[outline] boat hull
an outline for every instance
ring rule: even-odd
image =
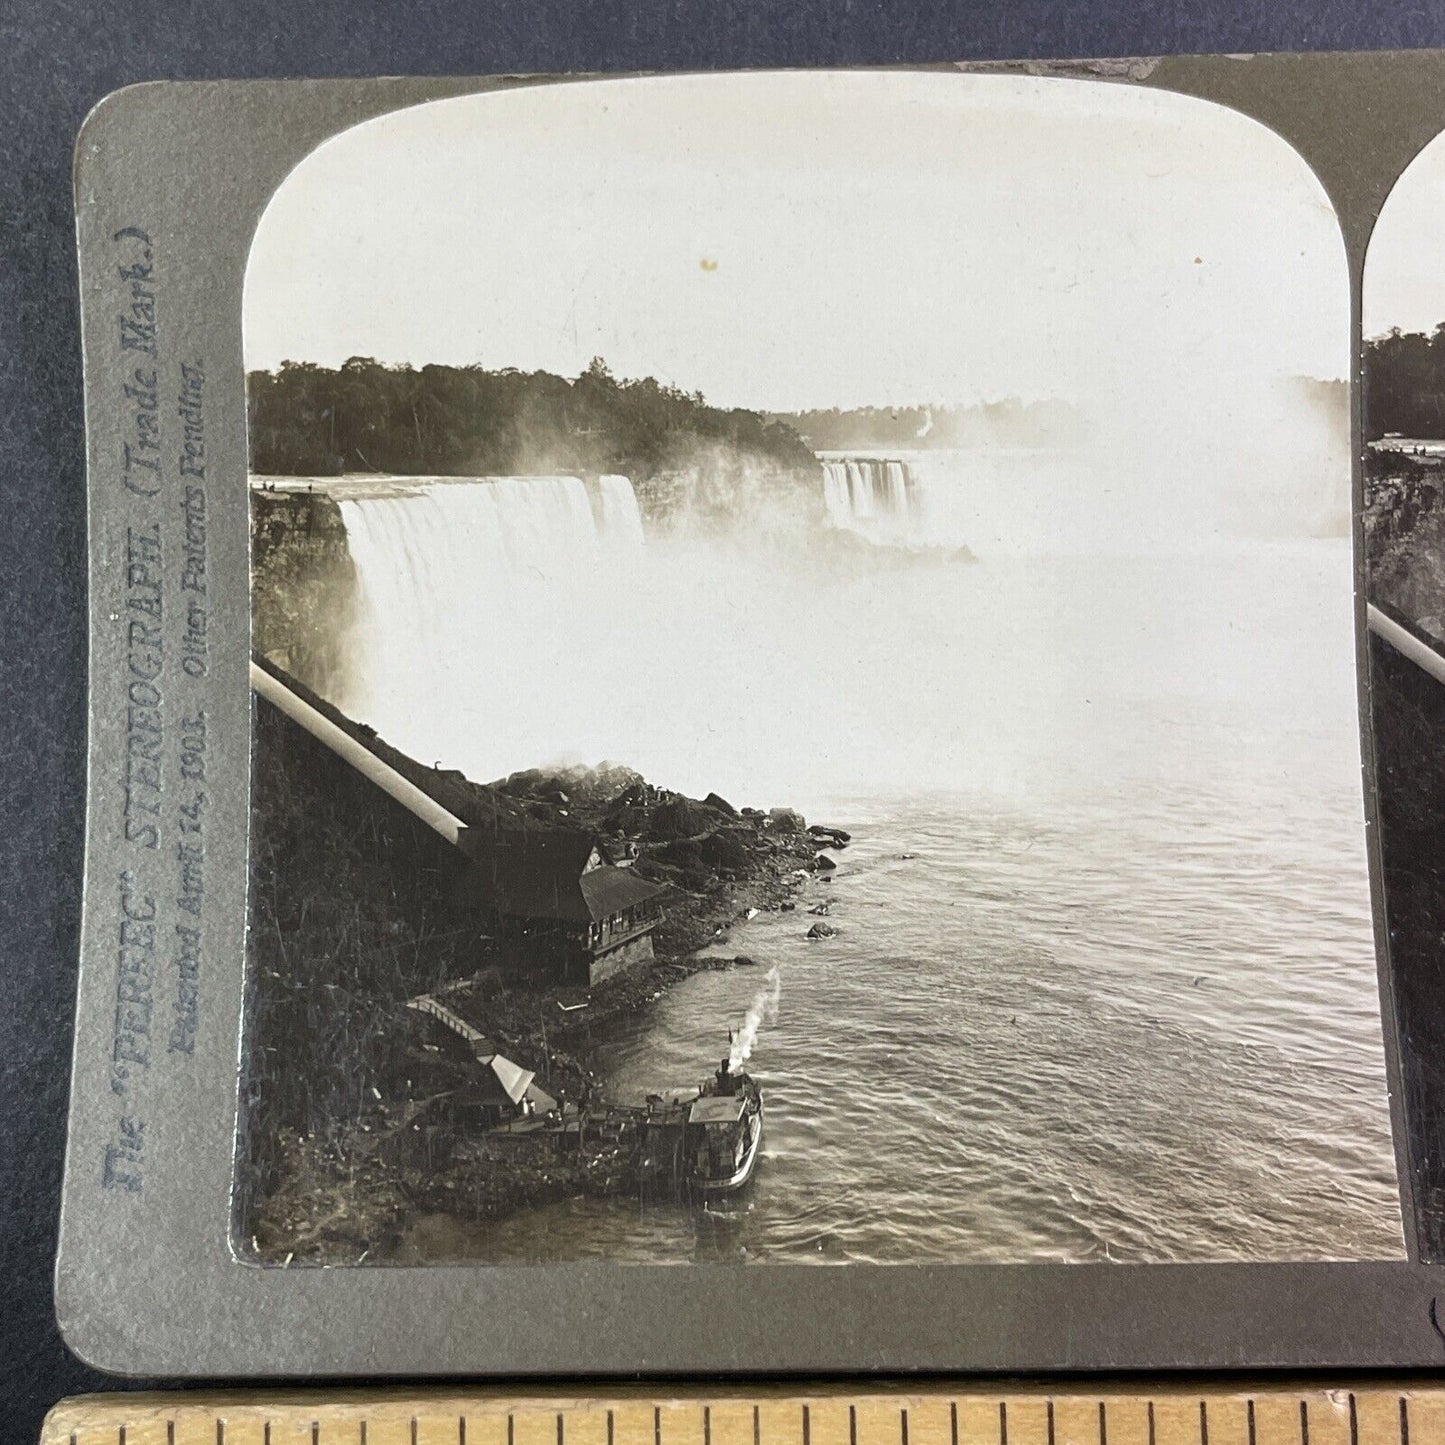
[[[694,1176],[691,1182],[694,1189],[703,1195],[714,1195],[732,1192],[745,1186],[753,1176],[760,1153],[764,1129],[763,1115],[760,1107],[756,1117],[756,1127],[748,1147],[736,1170],[728,1176],[714,1177]]]

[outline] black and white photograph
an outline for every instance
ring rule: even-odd
[[[1317,176],[1286,140],[1238,111],[1164,90],[1052,75],[815,71],[562,81],[428,102],[355,125],[312,151],[273,194],[249,252],[243,306],[249,437],[253,718],[246,994],[232,1248],[254,1265],[1206,1263],[1401,1259],[1404,1250],[1385,1068],[1362,766],[1350,429],[1350,280],[1339,220]],[[1405,534],[1445,492],[1445,291],[1433,277],[1377,301],[1367,278],[1370,587],[1439,641],[1445,546],[1422,555]]]
[[[1379,767],[1401,781],[1386,793],[1382,816],[1390,878],[1389,902],[1396,943],[1392,955],[1395,1000],[1404,1040],[1403,1083],[1421,1256],[1434,1262],[1445,1258],[1445,980],[1441,972],[1439,941],[1445,934],[1445,882],[1437,862],[1445,855],[1445,767],[1437,740],[1445,719],[1445,283],[1436,262],[1438,236],[1445,221],[1445,138],[1437,137],[1404,169],[1382,208],[1366,254],[1362,289],[1366,587],[1372,612],[1375,733]]]

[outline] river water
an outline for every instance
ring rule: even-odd
[[[1189,487],[1130,492],[1055,456],[920,461],[931,542],[969,542],[979,563],[934,555],[879,569],[840,566],[827,550],[678,535],[552,569],[535,559],[493,596],[476,574],[449,604],[444,576],[398,588],[358,711],[396,743],[482,777],[551,759],[619,757],[661,784],[759,805],[786,803],[855,834],[835,873],[807,884],[797,912],[760,915],[717,946],[778,968],[782,993],[750,1064],[768,1100],[766,1145],[754,1184],[715,1209],[576,1200],[485,1225],[434,1217],[416,1222],[402,1257],[502,1261],[968,1262],[1348,1259],[1399,1256],[1401,1239],[1383,1065],[1362,813],[1349,540],[1281,526],[1289,506],[1275,506],[1271,535],[1243,535]],[[694,975],[599,1049],[605,1089],[621,1101],[703,1078],[764,982],[760,969]],[[417,566],[415,536],[394,557],[376,524],[360,570]],[[441,636],[403,614],[412,587],[440,602]],[[808,906],[827,900],[835,938],[807,941]]]

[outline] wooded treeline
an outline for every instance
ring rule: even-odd
[[[1364,394],[1366,439],[1375,440],[1390,432],[1418,438],[1445,438],[1445,321],[1428,334],[1421,332],[1403,332],[1397,329],[1366,342],[1364,366]]]
[[[435,475],[622,473],[637,481],[686,466],[700,446],[719,446],[782,469],[816,465],[813,454],[789,426],[744,409],[720,409],[653,378],[617,380],[599,357],[574,381],[549,373],[448,366],[389,366],[358,356],[335,368],[285,361],[276,372],[253,371],[248,378],[251,471],[256,474],[325,476],[353,472]]]
[[[1080,414],[1071,404],[1058,398],[1026,402],[1014,398],[965,406],[929,407],[925,406],[836,408],[771,414],[771,419],[789,426],[817,450],[857,451],[893,447],[901,450],[976,446],[986,444],[1021,446],[1059,446],[1082,441],[1086,427]]]

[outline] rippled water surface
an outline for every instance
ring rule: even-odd
[[[1346,542],[1308,542],[1173,559],[992,560],[980,567],[899,573],[882,593],[824,594],[837,625],[806,640],[814,653],[877,677],[851,715],[828,688],[811,716],[815,774],[885,731],[890,707],[914,766],[928,737],[940,771],[958,778],[974,760],[978,786],[925,792],[900,785],[862,797],[738,798],[804,803],[811,817],[853,830],[835,874],[808,884],[797,912],[761,915],[718,946],[780,967],[781,1003],[752,1060],[768,1101],[766,1149],[753,1186],[714,1210],[578,1200],[486,1226],[433,1219],[419,1222],[410,1245],[422,1254],[507,1261],[595,1258],[640,1262],[1125,1261],[1392,1257],[1401,1247],[1382,1058],[1354,713]],[[746,968],[691,977],[601,1050],[607,1089],[621,1100],[704,1076],[764,979]],[[939,673],[977,683],[948,690],[889,653],[889,637],[927,628]],[[808,906],[827,898],[836,938],[807,942]]]

